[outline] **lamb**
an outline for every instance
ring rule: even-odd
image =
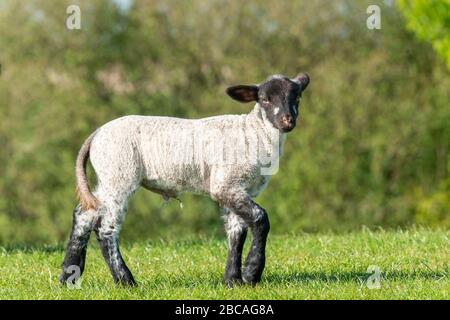
[[[170,117],[144,116],[126,116],[112,121],[99,128],[87,138],[79,152],[76,163],[76,174],[79,203],[73,211],[73,225],[59,279],[60,283],[67,283],[72,279],[70,271],[78,267],[80,276],[84,269],[87,245],[91,231],[95,233],[105,260],[116,283],[127,285],[137,285],[119,250],[119,234],[125,215],[128,199],[141,186],[166,198],[177,198],[183,191],[207,195],[218,203],[223,210],[228,243],[228,256],[225,269],[224,280],[228,286],[244,283],[254,285],[260,281],[265,264],[265,246],[270,227],[268,213],[253,200],[266,186],[270,178],[277,170],[286,134],[295,128],[298,115],[300,99],[310,80],[308,74],[300,74],[292,79],[281,75],[273,75],[259,85],[240,85],[229,87],[226,92],[232,98],[242,103],[257,102],[250,113],[241,115],[225,115],[199,119],[185,119]],[[86,176],[86,167],[89,157],[97,177],[97,185],[94,191],[90,190]],[[248,228],[252,234],[252,242],[245,264],[242,269],[242,251]]]

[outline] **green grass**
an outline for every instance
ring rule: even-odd
[[[229,289],[222,284],[222,276],[226,255],[226,243],[224,239],[204,239],[180,241],[137,243],[122,246],[122,250],[128,264],[139,284],[137,288],[124,288],[113,284],[112,279],[95,242],[91,241],[88,251],[86,270],[82,278],[81,289],[71,289],[57,285],[57,277],[64,252],[62,245],[34,248],[13,246],[0,248],[0,299],[7,299],[449,299],[449,232],[417,229],[406,231],[362,231],[346,234],[304,234],[284,236],[269,236],[266,267],[262,282],[255,287],[242,286]],[[366,284],[369,275],[365,272],[371,264],[381,268],[380,289],[369,289]]]

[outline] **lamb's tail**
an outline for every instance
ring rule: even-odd
[[[92,141],[97,131],[94,131],[86,140],[82,146],[78,154],[76,162],[76,187],[77,195],[79,199],[82,210],[85,211],[92,209],[96,210],[98,206],[98,200],[92,193],[90,189],[88,184],[88,180],[86,174],[86,167]]]

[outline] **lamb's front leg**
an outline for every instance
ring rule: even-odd
[[[265,250],[267,238],[270,229],[270,225],[267,213],[262,207],[257,204],[247,195],[234,195],[226,199],[227,206],[247,224],[251,228],[252,236],[253,237],[249,253],[246,260],[242,276],[244,283],[255,284],[260,281],[265,264]]]
[[[247,226],[243,219],[230,210],[228,209],[224,209],[225,228],[226,230],[228,241],[228,256],[225,270],[224,281],[230,288],[236,283],[242,283],[242,273],[241,269],[242,261],[242,252],[247,233]]]

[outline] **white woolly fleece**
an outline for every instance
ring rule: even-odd
[[[225,115],[193,120],[169,117],[145,116],[126,116],[112,121],[99,128],[91,143],[90,158],[98,179],[98,185],[95,193],[101,202],[111,200],[120,203],[120,198],[127,198],[141,185],[168,198],[177,197],[180,192],[191,192],[210,195],[214,200],[220,200],[221,196],[230,192],[239,192],[254,197],[265,187],[271,174],[275,173],[278,166],[278,159],[281,154],[285,136],[268,121],[264,109],[258,103],[248,115]]]

